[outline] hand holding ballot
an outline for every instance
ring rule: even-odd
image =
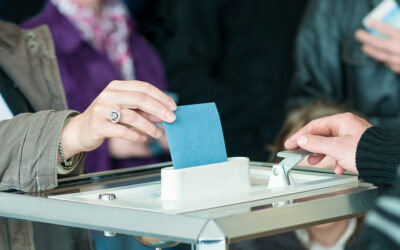
[[[331,156],[336,159],[336,163],[335,174],[341,174],[346,170],[354,173],[358,173],[355,160],[357,145],[362,135],[366,129],[372,126],[369,122],[351,113],[344,113],[325,117],[312,121],[289,138],[285,143],[285,147],[288,149],[292,149],[301,148],[308,151],[320,154],[316,156],[309,156],[308,160],[311,165],[315,165],[323,159],[327,155]]]
[[[136,81],[112,81],[83,113],[72,118],[68,121],[62,132],[61,141],[64,151],[65,157],[69,157],[83,151],[90,151],[101,145],[106,138],[118,138],[133,142],[138,142],[147,140],[148,136],[155,138],[160,138],[165,134],[153,123],[164,121],[169,123],[174,121],[176,118],[173,112],[177,107],[173,99],[149,83]],[[114,121],[110,114],[114,112],[118,119]]]
[[[369,14],[364,18],[363,23],[367,30],[357,30],[355,34],[356,39],[362,43],[362,51],[366,54],[378,61],[383,63],[395,73],[400,73],[400,8],[394,0],[384,0]]]
[[[379,20],[371,20],[370,25],[372,28],[380,33],[384,34],[387,37],[385,38],[378,37],[374,35],[363,30],[357,30],[355,35],[358,40],[362,43],[362,51],[371,57],[378,61],[383,63],[395,73],[400,73],[400,29],[392,27],[389,25]]]

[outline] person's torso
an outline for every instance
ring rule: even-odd
[[[105,53],[100,52],[82,38],[80,32],[68,18],[60,13],[56,7],[49,1],[46,5],[42,13],[21,25],[24,27],[34,27],[41,24],[45,24],[49,25],[53,37],[61,76],[69,108],[82,113],[112,80],[122,80],[121,74]],[[132,56],[135,66],[136,79],[151,83],[162,90],[166,90],[166,86],[164,72],[162,65],[156,53],[144,39],[137,32],[132,31],[130,42]],[[85,167],[88,172],[95,172],[108,170],[125,166],[122,161],[111,161],[108,151],[108,147],[107,143],[103,143],[99,148],[87,154],[85,163]],[[130,166],[141,164],[143,161],[137,160],[129,161]],[[155,162],[152,157],[149,162]]]
[[[63,83],[67,98],[68,106],[72,109],[83,112],[110,82],[114,80],[122,80],[121,74],[105,54],[100,52],[81,38],[81,34],[68,18],[62,15],[52,3],[48,2],[41,14],[21,25],[24,27],[34,27],[41,24],[45,24],[49,25],[55,44],[57,58]],[[144,39],[135,32],[133,32],[130,41],[131,51],[135,64],[136,75],[138,80],[150,82],[161,89],[166,90],[163,68],[157,55]]]
[[[362,22],[363,19],[381,0],[352,1],[342,0],[336,3],[337,10],[333,13],[340,13],[340,16],[330,17],[325,18],[337,18],[340,30],[340,61],[342,73],[342,94],[340,102],[345,102],[368,117],[375,125],[379,125],[400,133],[400,75],[395,73],[384,64],[372,59],[361,50],[361,43],[355,39],[355,33],[357,29],[364,29]]]

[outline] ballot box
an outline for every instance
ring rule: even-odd
[[[110,237],[116,234],[130,235],[143,243],[159,248],[184,243],[192,245],[192,249],[201,250],[226,250],[231,243],[268,236],[318,224],[362,216],[373,206],[377,193],[377,188],[371,184],[360,181],[358,176],[350,174],[336,175],[331,171],[312,168],[296,167],[290,173],[295,184],[287,187],[267,188],[273,169],[273,164],[249,161],[248,166],[248,185],[243,184],[240,188],[222,192],[219,188],[213,192],[208,190],[209,195],[196,193],[181,199],[162,198],[161,176],[162,170],[171,167],[171,162],[83,175],[59,180],[59,186],[55,190],[34,194],[9,191],[0,193],[0,216],[2,217],[102,231]],[[199,182],[195,185],[207,185],[207,182]]]

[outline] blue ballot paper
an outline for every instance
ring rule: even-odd
[[[395,0],[384,0],[378,4],[364,19],[363,22],[364,25],[370,33],[378,37],[382,38],[386,38],[386,36],[375,30],[370,27],[369,26],[368,22],[372,19],[377,19],[395,28],[400,28],[400,8],[398,4],[397,4]]]
[[[164,123],[166,133],[174,168],[179,169],[208,164],[218,163],[227,161],[227,156],[222,128],[218,112],[215,103],[205,103],[202,104],[179,106],[175,112],[176,117],[176,121],[172,123]]]

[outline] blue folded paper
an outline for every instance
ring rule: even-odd
[[[176,117],[176,121],[172,123],[164,123],[170,151],[174,168],[177,169],[216,163],[227,161],[227,156],[222,128],[217,108],[214,102],[202,104],[179,106],[175,112]]]

